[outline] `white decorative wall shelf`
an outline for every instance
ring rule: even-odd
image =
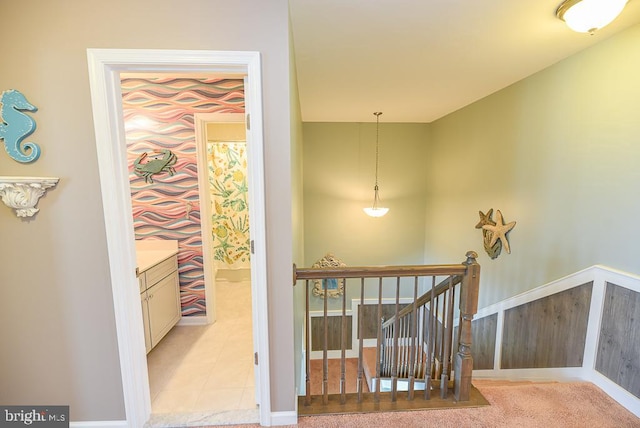
[[[58,182],[60,178],[52,177],[20,177],[0,176],[0,197],[5,205],[15,210],[18,217],[31,217],[40,210],[34,207],[47,190],[55,186]]]

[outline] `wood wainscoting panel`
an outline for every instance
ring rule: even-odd
[[[376,339],[378,334],[378,330],[380,326],[380,321],[378,318],[378,304],[365,304],[360,311],[363,317],[363,339]],[[382,304],[382,317],[386,320],[391,318],[395,313],[395,304]],[[400,310],[407,304],[399,304],[399,310]],[[358,340],[360,337],[358,334]]]
[[[501,369],[539,368],[582,367],[593,282],[585,284],[515,307],[505,311],[502,342]]]
[[[597,352],[595,369],[614,382],[640,399],[640,293],[607,282],[602,320]]]
[[[376,339],[378,330],[380,326],[378,318],[378,304],[365,304],[360,312],[363,317],[363,325],[364,339]],[[341,315],[337,314],[331,314],[327,317],[328,321],[328,350],[341,350]],[[311,347],[312,351],[321,351],[323,348],[324,334],[324,324],[322,316],[311,316]],[[347,331],[346,340],[346,349],[352,349],[352,315],[346,315],[346,327]],[[382,315],[385,320],[391,318],[395,313],[395,304],[382,304]],[[407,304],[400,304],[399,310],[403,308]],[[356,324],[356,335],[358,327]],[[358,334],[357,339],[360,339]]]
[[[495,350],[497,331],[497,321],[498,313],[479,318],[472,321],[472,339],[471,352],[473,360],[473,370],[487,370],[494,369]],[[454,340],[459,341],[457,325],[454,329]],[[454,353],[458,351],[454,345]]]
[[[473,368],[478,370],[487,369],[494,369],[495,350],[497,326],[497,320],[498,314],[496,313],[482,318],[476,319],[472,321],[472,341],[471,352],[473,359]]]
[[[328,330],[327,337],[328,345],[327,350],[341,350],[341,341],[342,335],[341,331],[342,323],[342,316],[327,316],[327,322]],[[322,351],[324,347],[324,317],[311,317],[311,351]],[[345,317],[346,330],[345,345],[345,349],[351,349],[352,345],[352,319],[351,314]]]

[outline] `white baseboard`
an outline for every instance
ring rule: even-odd
[[[70,428],[129,428],[127,421],[84,421],[82,422],[70,422],[69,425]]]
[[[186,317],[182,316],[177,325],[184,326],[201,325],[205,325],[209,324],[209,323],[206,316],[190,316]]]
[[[298,422],[297,411],[286,411],[282,412],[271,412],[271,426],[296,425]]]
[[[537,368],[523,369],[473,370],[472,375],[474,379],[493,379],[523,381],[557,381],[561,382],[576,381],[589,381],[590,377],[587,370],[582,367],[576,367],[574,368]]]
[[[608,395],[636,416],[640,418],[640,398],[636,397],[628,391],[595,370],[592,371],[591,382],[600,388]]]

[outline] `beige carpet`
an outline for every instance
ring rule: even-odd
[[[473,381],[475,385],[492,405],[484,407],[446,410],[427,410],[385,413],[354,414],[350,415],[300,417],[297,428],[309,428],[404,427],[462,428],[466,427],[507,428],[625,428],[640,427],[640,420],[609,397],[597,387],[589,383],[580,382],[564,383],[514,383],[486,381]],[[259,425],[234,425],[238,428],[253,428]]]

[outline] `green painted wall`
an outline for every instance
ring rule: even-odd
[[[389,214],[380,218],[369,218],[362,209],[372,204],[375,179],[375,155],[376,133],[375,118],[372,113],[372,123],[304,123],[304,216],[305,262],[308,267],[329,252],[350,266],[416,264],[424,263],[426,170],[425,164],[429,151],[429,124],[384,123],[382,114],[379,130],[379,183],[382,205],[390,208]],[[360,292],[359,281],[348,282],[346,299],[359,298]],[[320,310],[323,306],[323,299],[311,296],[311,310]],[[414,293],[410,281],[400,289],[402,295]],[[328,309],[339,309],[341,299],[331,299]],[[377,284],[374,289],[365,291],[365,297],[377,297]],[[391,296],[391,287],[385,295]]]
[[[640,79],[640,26],[635,26],[517,83],[430,124],[380,124],[380,185],[382,201],[392,209],[386,217],[371,220],[360,211],[372,198],[374,177],[375,123],[304,123],[305,144],[304,153],[305,262],[309,265],[330,251],[350,265],[461,263],[467,250],[477,250],[482,268],[480,308],[597,264],[640,274]],[[501,210],[506,222],[518,222],[509,236],[512,252],[491,260],[484,251],[481,231],[475,228],[480,212],[492,208]]]
[[[350,266],[367,265],[423,263],[424,227],[423,216],[425,211],[426,171],[424,164],[429,143],[427,124],[380,124],[379,139],[380,143],[379,184],[382,204],[390,208],[390,212],[382,218],[370,218],[361,210],[372,203],[375,178],[375,154],[376,128],[375,123],[304,123],[305,144],[304,149],[305,258],[309,266],[330,251]]]
[[[432,140],[428,173],[425,256],[428,263],[457,261],[466,249],[475,249],[480,254],[481,274],[480,308],[596,264],[600,264],[640,274],[640,112],[640,26],[636,26],[578,54],[431,124]],[[503,254],[491,261],[483,250],[481,232],[473,227],[479,221],[478,210],[485,212],[490,208],[501,209],[506,222],[518,221],[510,236],[512,254]]]

